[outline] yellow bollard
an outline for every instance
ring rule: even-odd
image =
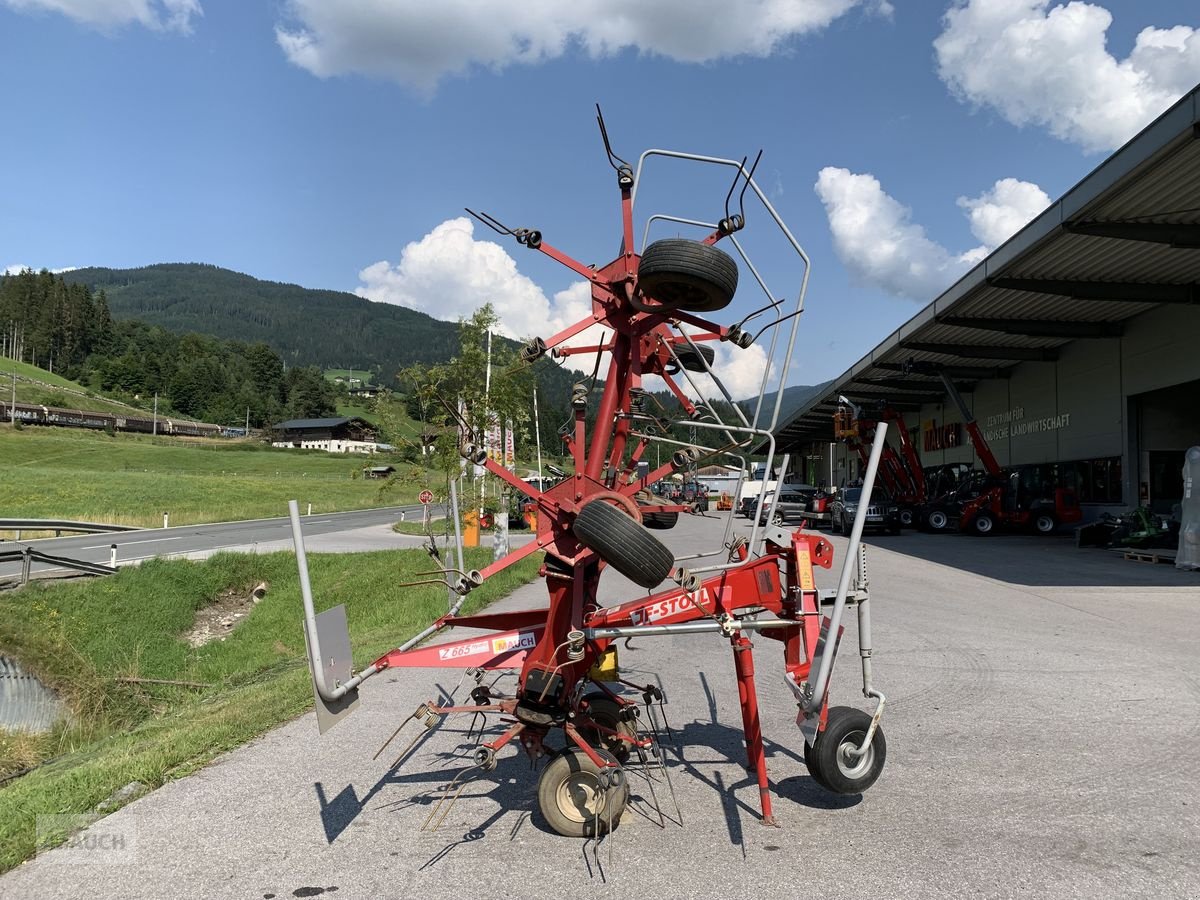
[[[463,517],[463,543],[464,547],[476,547],[480,546],[480,537],[479,516],[477,510],[472,510],[465,513]]]

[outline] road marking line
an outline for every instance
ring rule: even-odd
[[[185,536],[175,536],[177,537],[158,538],[133,541],[114,542],[119,547],[129,545],[173,541],[184,540]],[[106,549],[110,548],[111,544],[105,544],[101,545],[97,545],[81,547],[80,550],[102,549]]]

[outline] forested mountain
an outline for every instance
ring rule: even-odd
[[[390,383],[401,368],[416,363],[440,362],[452,357],[458,348],[457,325],[397,305],[372,302],[345,292],[310,289],[291,284],[271,282],[211,265],[192,263],[171,263],[132,269],[84,268],[65,273],[67,281],[87,284],[94,292],[104,290],[114,319],[133,318],[177,332],[195,332],[248,342],[263,341],[275,349],[288,366],[313,365],[325,368],[352,366],[377,368],[383,383]]]
[[[160,413],[175,413],[223,425],[242,424],[248,413],[252,427],[263,427],[285,416],[306,417],[333,413],[336,399],[335,390],[316,367],[296,366],[285,369],[282,358],[264,342],[246,343],[197,334],[180,334],[133,319],[111,320],[103,288],[95,296],[86,284],[68,283],[60,274],[26,272],[0,277],[0,354],[47,368],[148,411],[157,393]]]

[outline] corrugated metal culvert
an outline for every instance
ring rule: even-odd
[[[27,672],[14,660],[0,655],[0,728],[36,732],[49,730],[63,713],[62,705],[56,694],[33,675]]]

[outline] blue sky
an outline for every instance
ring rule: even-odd
[[[602,103],[617,152],[631,159],[650,146],[735,158],[765,150],[757,177],[814,262],[792,383],[834,377],[1200,80],[1200,13],[1194,2],[1051,3],[1044,0],[986,0],[892,3],[882,0],[699,0],[527,2],[351,0],[0,0],[0,267],[133,266],[172,261],[205,261],[269,279],[351,291],[452,319],[490,298],[513,334],[545,333],[583,307],[571,272],[461,219],[463,207],[482,208],[513,225],[540,228],[550,243],[588,262],[607,262],[619,243],[617,193],[593,122],[593,103]],[[693,167],[660,165],[646,171],[638,212],[672,212],[711,220],[721,214],[727,177]],[[745,241],[777,294],[794,297],[800,271],[752,207]],[[722,355],[735,393],[746,393],[761,357]],[[727,318],[758,299],[743,289]]]

